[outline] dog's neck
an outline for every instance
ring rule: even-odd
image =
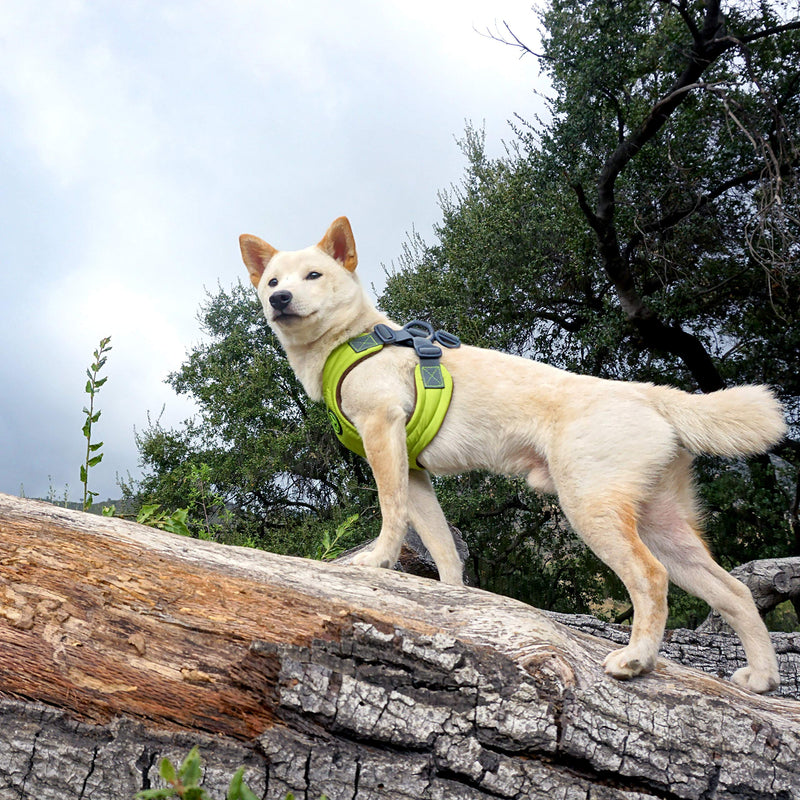
[[[322,382],[324,366],[330,353],[341,344],[372,330],[378,323],[394,324],[371,305],[365,305],[357,316],[351,319],[345,324],[335,329],[327,330],[319,338],[306,342],[293,342],[276,331],[285,351],[290,365],[311,399],[317,401],[322,400]]]

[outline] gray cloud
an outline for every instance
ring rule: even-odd
[[[132,432],[166,404],[165,422],[176,422],[192,410],[162,382],[201,335],[195,318],[206,287],[228,286],[244,274],[237,246],[238,233],[252,232],[283,248],[300,248],[316,240],[335,216],[348,214],[355,230],[363,282],[383,284],[382,266],[396,259],[412,226],[426,236],[438,217],[437,192],[460,178],[465,166],[454,140],[469,119],[485,124],[490,151],[499,153],[513,112],[534,115],[537,65],[474,33],[504,17],[532,38],[535,22],[527,0],[492,2],[309,2],[304,4],[199,2],[98,5],[49,0],[38,4],[0,4],[0,25],[7,35],[0,56],[0,208],[5,226],[0,241],[0,337],[0,491],[41,495],[69,484],[73,500],[78,498],[84,371],[101,336],[113,336],[98,432],[107,455],[92,479],[102,497],[118,495],[115,472],[138,471]]]

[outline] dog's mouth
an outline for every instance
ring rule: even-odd
[[[286,309],[274,312],[272,318],[273,322],[284,323],[291,323],[296,320],[304,319],[314,314],[316,312],[311,312],[308,314],[302,314]]]

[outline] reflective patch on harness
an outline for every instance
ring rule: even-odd
[[[441,365],[437,364],[435,365],[420,365],[422,384],[425,389],[445,389],[445,382]]]
[[[368,333],[350,340],[348,343],[354,352],[360,353],[370,348],[382,345],[382,343],[374,333]]]

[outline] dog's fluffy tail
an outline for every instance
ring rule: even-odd
[[[675,429],[682,445],[693,453],[735,457],[763,453],[783,438],[787,431],[782,407],[768,387],[755,385],[750,385],[721,390],[707,394],[691,394],[667,387],[653,387],[653,403],[657,410]]]

